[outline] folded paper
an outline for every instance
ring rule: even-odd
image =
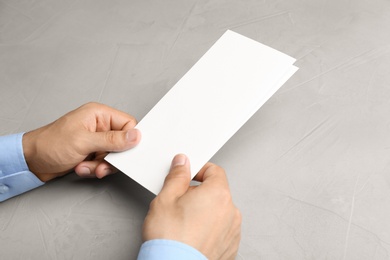
[[[171,161],[176,154],[183,153],[190,158],[192,178],[202,167],[278,89],[296,72],[297,68],[293,64],[296,59],[246,37],[228,30],[175,85],[135,127],[142,132],[142,140],[138,146],[128,151],[117,153],[110,153],[105,159],[117,168],[152,192],[158,194],[162,187],[165,177],[169,172]]]

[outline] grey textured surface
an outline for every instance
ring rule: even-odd
[[[296,64],[300,69],[211,160],[223,166],[227,171],[235,202],[243,214],[243,234],[238,259],[390,259],[390,0],[273,0],[157,1],[93,0],[85,1],[32,1],[0,0],[0,135],[29,130],[48,123],[65,113],[88,101],[98,101],[128,112],[141,119],[176,82],[228,28],[298,58]],[[152,196],[126,176],[119,174],[100,180],[83,180],[72,174],[30,192],[0,204],[0,259],[135,259],[141,242],[141,226]]]

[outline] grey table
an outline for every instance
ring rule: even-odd
[[[243,213],[242,241],[237,259],[389,259],[390,237],[390,1],[386,0],[262,0],[164,1],[152,0],[26,1],[0,0],[0,135],[34,129],[89,101],[98,101],[128,112],[141,119],[228,28],[298,58],[296,64],[300,69],[211,160],[226,168],[235,203]],[[122,173],[101,180],[81,179],[71,174],[30,192],[0,204],[0,259],[135,259],[141,242],[141,227],[152,195]]]

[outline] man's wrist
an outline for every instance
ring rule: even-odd
[[[26,163],[30,171],[37,176],[37,178],[44,182],[48,181],[44,176],[37,171],[33,165],[34,157],[37,153],[37,143],[36,145],[37,135],[36,130],[32,131],[31,131],[24,134],[22,140],[23,152]]]
[[[36,150],[31,137],[31,132],[27,132],[26,134],[25,132],[22,138],[22,142],[23,152],[27,165],[29,166],[31,159],[32,156]]]

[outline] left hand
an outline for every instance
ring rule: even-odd
[[[114,167],[107,163],[103,159],[108,152],[124,151],[134,147],[139,143],[141,136],[140,132],[134,128],[137,122],[135,118],[125,113],[104,105],[96,103],[88,103],[75,110],[68,113],[52,123],[30,132],[23,135],[23,149],[26,161],[30,169],[40,180],[45,182],[52,179],[63,175],[74,169],[77,174],[84,177],[93,176],[101,178],[116,171]]]

